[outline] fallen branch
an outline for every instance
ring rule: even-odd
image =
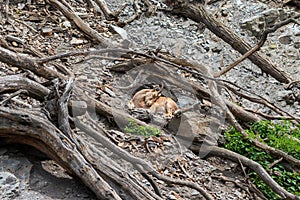
[[[18,90],[26,90],[30,96],[41,101],[42,102],[43,101],[45,96],[49,94],[50,90],[42,85],[36,82],[24,77],[21,76],[23,75],[8,75],[10,76],[6,76],[0,77],[0,94],[17,91]]]
[[[5,108],[0,106],[0,137],[11,139],[11,142],[25,144],[32,146],[44,153],[57,162],[69,172],[79,177],[100,199],[121,199],[109,185],[104,181],[102,177],[97,174],[95,170],[82,156],[78,151],[75,145],[54,126],[44,119],[22,111]]]
[[[51,5],[52,5],[62,12],[67,18],[77,26],[80,31],[81,31],[87,36],[96,42],[101,44],[103,47],[107,47],[112,43],[107,39],[106,39],[99,34],[98,32],[93,29],[89,27],[89,25],[84,22],[78,15],[76,15],[74,11],[70,9],[70,7],[67,2],[63,1],[64,3],[64,4],[59,1],[55,0],[47,0],[47,2]],[[66,6],[64,5],[68,5],[68,7]]]
[[[215,78],[225,74],[247,58],[255,52],[260,50],[260,49],[264,44],[267,39],[268,34],[274,32],[281,27],[295,21],[300,15],[298,15],[296,16],[288,19],[277,24],[272,27],[265,30],[262,35],[260,40],[256,46],[255,46],[242,56],[235,61],[235,62],[231,64],[226,68],[214,74],[214,76]]]
[[[5,99],[1,101],[0,102],[0,106],[3,106],[4,105],[12,99],[17,96],[23,93],[26,94],[28,94],[27,90],[26,90],[21,89],[13,93]]]
[[[0,61],[7,64],[17,67],[21,69],[26,69],[31,71],[37,75],[49,80],[55,78],[59,77],[60,78],[65,79],[65,76],[55,71],[35,62],[35,60],[27,55],[23,54],[18,54],[9,50],[5,49],[0,46]]]
[[[194,21],[200,23],[200,22],[205,24],[207,28],[211,31],[216,35],[232,46],[232,48],[238,51],[242,54],[246,54],[251,48],[251,47],[247,42],[242,39],[235,33],[215,18],[208,13],[205,9],[203,5],[199,4],[195,5],[189,3],[185,0],[180,0],[170,4],[174,8],[170,11],[174,14],[177,14],[189,18]],[[273,77],[277,80],[284,83],[288,83],[292,81],[292,78],[281,69],[274,65],[268,60],[260,55],[256,52],[249,56],[248,58],[255,64],[265,72]]]
[[[195,189],[201,193],[206,199],[211,200],[213,199],[212,196],[199,186],[198,185],[198,184],[187,181],[184,181],[178,180],[163,176],[156,171],[150,164],[139,158],[137,158],[131,155],[131,154],[124,150],[119,148],[116,148],[114,144],[105,137],[100,134],[96,131],[82,122],[82,121],[75,117],[74,121],[79,129],[80,129],[100,143],[105,147],[118,155],[122,158],[135,165],[139,165],[139,166],[143,167],[144,170],[148,172],[155,177],[166,182],[179,185],[191,187],[191,188]],[[106,131],[102,129],[103,133],[104,132]]]
[[[272,178],[261,165],[254,161],[249,159],[246,157],[231,151],[215,146],[208,146],[206,150],[209,156],[216,156],[223,157],[238,163],[239,161],[244,165],[248,167],[257,173],[257,174],[272,190],[283,198],[286,199],[295,200],[299,200],[300,198],[300,197],[297,196],[287,191],[283,188],[275,181]]]

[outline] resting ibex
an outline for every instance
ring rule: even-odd
[[[128,106],[130,109],[137,108],[142,108],[149,109],[154,102],[158,99],[160,95],[160,91],[159,91],[156,89],[143,89],[139,91],[133,96],[133,97],[130,101],[128,105]]]
[[[150,113],[155,114],[162,114],[169,117],[173,116],[174,112],[179,109],[178,108],[177,104],[170,98],[161,96],[161,92],[163,87],[159,88],[155,87],[157,88],[149,89],[143,89],[137,92],[130,101],[128,105],[130,109],[136,108],[140,108],[149,109]]]
[[[169,117],[173,116],[174,112],[178,110],[178,106],[177,105],[171,98],[167,97],[159,97],[152,105],[150,108],[150,112],[154,114],[163,114],[168,117]]]

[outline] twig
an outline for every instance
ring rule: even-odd
[[[270,169],[274,167],[272,166],[274,166],[283,160],[282,156],[281,158],[278,159],[268,165],[269,170]]]
[[[0,118],[2,123],[0,123],[0,134],[1,138],[6,137],[12,138],[14,142],[19,143],[27,144],[36,148],[45,153],[50,157],[55,160],[69,172],[81,178],[82,181],[96,194],[98,199],[114,199],[121,200],[120,196],[116,192],[96,171],[86,159],[84,159],[81,153],[77,151],[76,145],[71,142],[58,128],[40,115],[37,116],[24,111],[5,108],[0,106]]]
[[[8,14],[9,12],[9,0],[6,0],[5,5],[5,16],[8,21],[9,18]]]
[[[180,168],[183,172],[188,178],[192,179],[192,177],[185,169],[181,164],[179,160],[177,158],[176,160]]]
[[[66,57],[82,55],[82,56],[87,55],[97,54],[111,52],[117,52],[127,54],[133,54],[152,59],[153,60],[162,62],[170,65],[193,74],[195,77],[199,76],[203,78],[205,78],[209,80],[215,81],[222,84],[227,83],[234,86],[235,87],[255,96],[257,97],[250,97],[246,95],[239,92],[231,87],[227,85],[226,87],[230,89],[237,94],[244,96],[244,98],[248,98],[264,105],[267,105],[272,109],[283,115],[287,115],[291,118],[295,119],[297,118],[277,107],[278,106],[273,105],[267,100],[261,96],[256,94],[241,87],[229,81],[221,79],[214,78],[210,76],[204,74],[198,70],[194,69],[195,67],[192,70],[191,68],[182,66],[173,62],[167,60],[163,58],[158,57],[154,54],[150,55],[143,53],[130,50],[126,49],[108,48],[109,49],[105,49],[86,51],[80,51],[70,52],[59,54],[53,55],[55,56],[50,56],[47,58],[37,59],[36,62],[39,63],[43,63],[51,61],[57,59],[65,58]],[[194,64],[188,63],[187,63],[190,67]]]
[[[298,86],[300,89],[300,80],[296,81],[294,81],[288,84],[289,85],[285,88],[288,89],[292,89],[294,87]]]
[[[300,160],[297,159],[283,151],[276,149],[265,144],[255,139],[253,139],[249,141],[259,148],[269,152],[271,154],[278,157],[282,157],[288,162],[294,165],[299,166],[300,166]],[[250,137],[248,135],[241,126],[236,120],[233,115],[229,110],[226,111],[227,115],[230,122],[235,128],[238,131],[246,138]]]
[[[142,0],[142,1],[146,6],[148,9],[147,8],[146,16],[150,16],[150,15],[154,14],[157,8],[157,6],[156,6],[149,2],[151,1],[148,0]]]
[[[44,58],[38,59],[36,59],[36,62],[40,64],[44,63],[58,59],[61,59],[66,57],[75,56],[83,56],[97,54],[105,53],[109,52],[116,53],[124,53],[124,54],[132,52],[131,50],[126,49],[108,48],[106,49],[95,50],[87,51],[78,51],[70,52],[59,54],[58,54]]]
[[[14,20],[24,25],[28,28],[35,33],[38,33],[38,31],[31,26],[24,22],[24,21],[17,19]]]
[[[259,95],[257,95],[253,93],[250,93],[255,95],[254,97],[240,92],[232,87],[226,84],[223,85],[235,94],[239,96],[249,100],[256,103],[263,105],[269,108],[279,114],[283,116],[288,116],[290,118],[295,120],[299,122],[300,121],[299,118],[293,116],[289,113],[285,111],[273,104],[269,101],[263,97]]]
[[[139,0],[134,0],[134,2],[133,6],[135,10],[135,14],[133,15],[129,18],[123,22],[119,22],[117,23],[121,25],[124,26],[131,23],[132,22],[136,19],[137,19],[141,16],[142,12],[140,7],[139,4]]]
[[[247,108],[243,108],[247,111],[258,115],[266,119],[271,120],[283,120],[281,119],[290,120],[295,120],[300,121],[300,118],[298,118],[287,116],[278,116],[268,115],[264,113],[258,111],[254,111],[254,110]]]
[[[162,197],[162,195],[156,183],[143,169],[140,165],[134,165],[144,178],[150,183],[153,188],[155,192],[158,196]]]
[[[219,156],[232,160],[236,162],[240,162],[239,161],[256,172],[261,179],[275,192],[283,198],[286,199],[299,200],[300,198],[297,196],[287,191],[276,182],[266,171],[260,164],[254,161],[249,159],[246,157],[232,151],[215,146],[209,146],[207,150],[208,154],[210,155]]]
[[[71,141],[75,143],[75,138],[72,131],[71,130],[69,120],[68,103],[73,87],[73,85],[74,83],[72,78],[67,81],[67,82],[62,95],[61,96],[58,100],[58,122],[59,128]]]
[[[128,5],[127,3],[124,3],[118,10],[113,13],[115,17],[118,17],[122,12]]]
[[[22,93],[28,94],[28,91],[23,89],[21,89],[13,93],[8,97],[2,101],[1,100],[0,105],[4,106],[3,105],[5,104],[14,97],[17,96]]]
[[[67,8],[70,7],[66,1],[65,4],[69,6],[66,6],[64,4],[57,0],[48,0],[46,1],[57,8],[72,22],[74,22],[74,23],[79,29],[81,31],[90,38],[99,43],[104,47],[108,47],[111,43],[108,39],[106,39],[99,34],[98,32],[93,29],[87,24],[77,15],[71,9]]]
[[[231,29],[227,27],[215,18],[214,16],[210,15],[203,5],[199,4],[196,5],[190,4],[185,0],[179,0],[177,1],[169,1],[170,6],[173,6],[172,13],[174,14],[178,14],[185,17],[189,18],[194,21],[200,23],[200,22],[205,24],[207,28],[211,31],[217,36],[232,46],[232,48],[238,51],[242,54],[246,53],[252,48],[247,42],[242,39],[235,33]],[[277,80],[284,83],[289,83],[293,79],[281,69],[274,65],[268,60],[263,57],[260,54],[256,53],[249,56],[248,58],[255,64],[265,72],[269,74]]]
[[[221,9],[227,2],[228,1],[222,1],[218,7],[213,14],[215,17],[217,14]]]
[[[267,199],[260,190],[257,189],[250,180],[248,175],[245,170],[245,166],[244,168],[242,161],[241,163],[241,159],[238,158],[238,161],[240,165],[244,175],[248,183],[249,187],[252,192],[254,192],[254,195],[258,195],[261,199],[267,200]]]
[[[117,16],[115,16],[115,15],[108,7],[105,1],[106,0],[95,0],[96,4],[99,6],[102,11],[104,15],[107,20],[113,20],[117,18]]]
[[[248,193],[248,195],[252,196],[251,195],[251,193],[250,193],[248,188],[241,183],[240,182],[239,180],[235,180],[231,178],[227,177],[220,175],[222,176],[219,176],[213,175],[209,177],[214,178],[225,181],[226,182],[230,182],[234,183],[234,184],[242,189]]]
[[[60,77],[58,78],[66,79],[66,77],[60,73],[54,70],[45,67],[36,62],[33,58],[28,57],[28,55],[18,54],[8,50],[0,46],[0,61],[17,67],[22,69],[26,69],[31,71],[38,75],[47,79],[56,78]]]

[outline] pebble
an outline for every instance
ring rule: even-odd
[[[195,154],[188,152],[186,152],[185,155],[187,157],[190,159],[195,159],[196,158]]]
[[[73,37],[70,42],[71,45],[79,45],[84,43],[84,40]]]
[[[191,194],[193,196],[197,196],[201,194],[198,192],[198,191],[194,190]]]
[[[13,40],[12,44],[14,47],[18,47],[18,43],[14,41]]]
[[[177,198],[173,195],[168,195],[168,199],[171,200],[177,200]]]
[[[285,36],[280,36],[279,38],[279,42],[282,44],[286,45],[291,44],[292,40],[293,41],[290,35],[283,35]]]
[[[20,182],[18,178],[13,174],[9,172],[0,172],[0,191],[1,191],[0,195],[0,199],[15,199],[13,198],[20,194]]]
[[[65,21],[61,23],[61,27],[64,29],[70,28],[71,27],[71,23],[69,21]]]
[[[48,27],[44,27],[43,29],[42,27],[42,34],[47,36],[51,36],[53,33],[53,29]]]

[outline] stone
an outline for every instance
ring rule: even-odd
[[[28,186],[29,182],[30,172],[32,168],[32,166],[31,162],[27,159],[23,157],[17,157],[11,158],[7,156],[0,156],[0,164],[1,168],[0,169],[4,172],[8,171],[18,178],[18,186],[20,189],[24,189]]]
[[[80,45],[84,43],[84,40],[73,37],[70,42],[71,45]]]
[[[0,191],[1,191],[0,195],[0,199],[5,200],[13,199],[15,197],[19,195],[20,191],[20,182],[18,178],[13,174],[9,172],[0,172]]]
[[[42,34],[46,36],[51,36],[53,33],[53,29],[48,27],[44,27],[43,29],[42,27]]]

